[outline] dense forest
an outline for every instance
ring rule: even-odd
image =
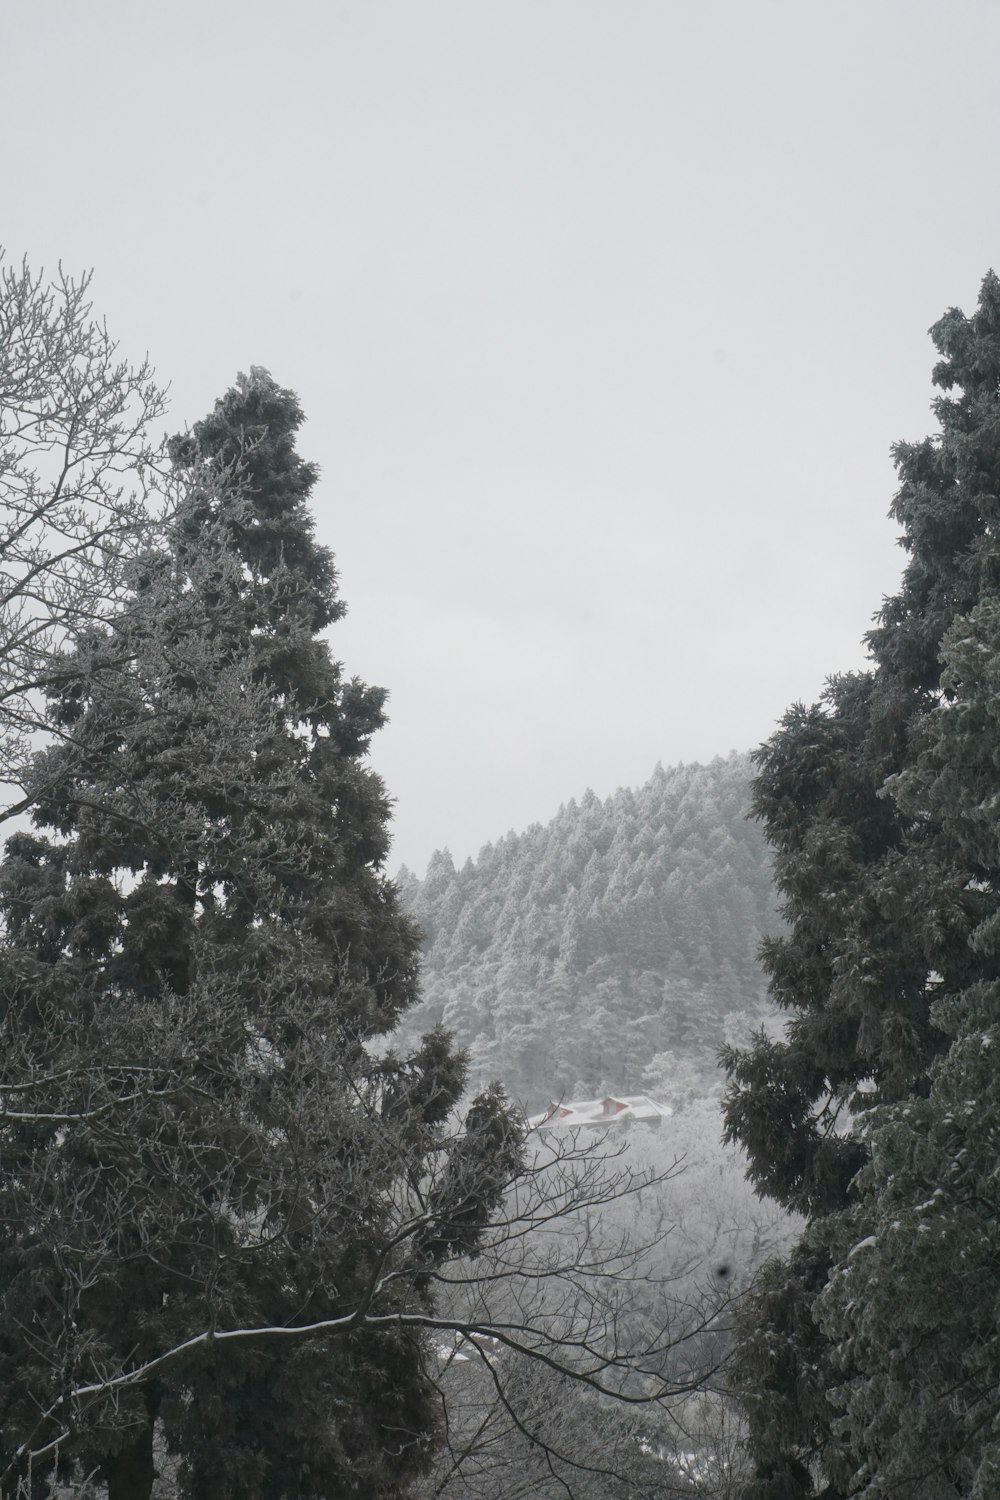
[[[761,938],[778,927],[766,844],[749,813],[750,760],[735,753],[708,765],[659,766],[642,788],[619,790],[603,801],[590,792],[562,806],[551,822],[502,838],[457,870],[446,850],[433,855],[422,881],[402,870],[401,894],[425,936],[421,1001],[403,1020],[407,1037],[442,1023],[471,1054],[474,1077],[498,1077],[531,1109],[552,1098],[654,1089],[669,1100],[680,1089],[713,1087],[719,1046],[744,1037],[764,1013],[764,979],[754,957]]]

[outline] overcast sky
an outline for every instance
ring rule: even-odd
[[[933,0],[392,0],[169,0],[9,0],[4,8],[0,238],[14,259],[95,271],[94,300],[128,353],[148,352],[172,387],[174,427],[202,417],[240,369],[259,363],[299,393],[308,417],[299,449],[321,465],[318,532],[337,554],[349,616],[332,637],[348,672],[389,687],[391,720],[373,754],[397,802],[393,859],[419,870],[442,844],[460,861],[508,830],[550,817],[571,796],[644,781],[657,761],[704,759],[761,741],[790,701],[817,696],[828,673],[862,664],[861,637],[902,560],[886,513],[894,487],[889,444],[930,431],[930,325],[951,304],[972,310],[981,276],[1000,256],[1000,4]]]

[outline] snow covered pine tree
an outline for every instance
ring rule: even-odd
[[[1000,1245],[1000,821],[1000,281],[990,272],[971,318],[953,308],[930,332],[942,357],[934,371],[939,435],[894,450],[901,484],[893,508],[909,558],[898,594],[888,599],[870,636],[871,671],[833,680],[820,706],[793,708],[757,757],[756,808],[772,844],[790,932],[764,948],[772,995],[790,1016],[785,1040],[729,1054],[728,1133],[745,1144],[759,1189],[808,1216],[807,1230],[787,1261],[772,1263],[745,1309],[734,1372],[749,1413],[756,1468],[751,1500],[797,1500],[804,1496],[984,1500],[1000,1493],[1000,1330],[995,1292]]]
[[[50,694],[47,722],[54,740],[30,773],[35,830],[13,836],[0,873],[0,1101],[4,1173],[0,1189],[0,1464],[2,1493],[43,1492],[53,1473],[95,1472],[112,1500],[145,1500],[152,1490],[154,1429],[178,1457],[181,1493],[199,1497],[391,1495],[423,1464],[436,1425],[422,1316],[431,1311],[427,1272],[443,1258],[472,1249],[521,1159],[521,1136],[497,1089],[479,1099],[469,1129],[457,1136],[445,1124],[463,1089],[464,1067],[439,1034],[402,1059],[368,1050],[414,1000],[417,939],[383,873],[390,802],[364,755],[383,718],[384,693],[343,677],[320,634],[343,613],[330,554],[316,544],[306,504],[317,474],[294,450],[301,409],[263,370],[252,370],[172,452],[189,485],[166,541],[135,561],[129,595],[108,625],[78,630]]]

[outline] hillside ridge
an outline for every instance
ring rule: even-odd
[[[603,800],[590,791],[561,805],[552,820],[503,837],[457,868],[447,850],[435,851],[421,880],[404,867],[398,878],[403,899],[425,935],[421,1004],[407,1017],[407,1036],[443,1023],[469,1051],[474,1080],[500,1077],[514,1096],[533,1107],[555,1097],[677,1087],[676,1079],[694,1072],[712,1085],[717,1047],[759,1022],[766,1009],[764,981],[754,958],[761,938],[778,926],[768,853],[760,829],[749,818],[750,755],[734,752],[710,762],[657,766],[642,787],[620,789]]]

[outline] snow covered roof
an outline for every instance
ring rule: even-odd
[[[655,1101],[649,1095],[605,1096],[601,1098],[571,1101],[552,1101],[542,1113],[529,1118],[528,1124],[532,1128],[544,1128],[548,1130],[558,1128],[601,1127],[638,1121],[657,1122],[672,1115],[672,1107]]]

